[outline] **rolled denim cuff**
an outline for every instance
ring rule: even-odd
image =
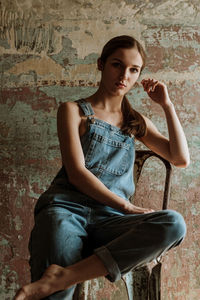
[[[100,259],[104,265],[107,270],[109,274],[106,277],[109,281],[114,282],[121,279],[121,273],[119,269],[118,265],[114,259],[113,258],[109,250],[104,246],[103,246],[94,250],[94,252]]]

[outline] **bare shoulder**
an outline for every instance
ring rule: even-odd
[[[136,138],[145,144],[147,146],[148,143],[148,147],[151,145],[155,138],[158,139],[166,139],[159,131],[158,129],[151,120],[147,117],[143,115],[142,116],[146,124],[146,131],[145,135],[139,138]]]
[[[144,118],[146,125],[146,132],[144,136],[137,139],[140,141],[145,145],[151,150],[158,154],[166,159],[168,159],[167,155],[165,155],[166,151],[167,148],[168,150],[168,139],[160,133],[160,132],[150,119],[145,116],[142,117]]]
[[[68,101],[63,103],[59,106],[57,114],[58,118],[60,117],[64,117],[64,116],[71,119],[73,118],[75,121],[75,119],[80,121],[81,117],[81,114],[79,106],[76,101]]]
[[[156,132],[157,134],[158,130],[157,128],[152,121],[147,117],[143,115],[142,116],[146,124],[146,130],[147,128],[146,133],[147,134],[150,132]]]
[[[74,101],[66,101],[68,102],[64,102],[59,105],[58,112],[63,111],[77,111],[77,112],[79,111],[79,107],[77,103]]]

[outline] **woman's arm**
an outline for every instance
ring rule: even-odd
[[[169,139],[168,139],[162,135],[148,118],[144,117],[147,125],[147,132],[145,136],[140,139],[147,147],[167,160],[177,167],[181,167],[183,168],[188,166],[190,161],[189,152],[185,135],[179,120],[175,111],[174,106],[169,97],[166,85],[160,82],[153,80],[143,80],[142,82],[144,89],[152,100],[157,103],[160,104],[164,111],[166,118],[168,129],[169,135]]]
[[[58,137],[59,137],[62,160],[69,178],[69,181],[80,191],[105,205],[107,205],[119,210],[125,213],[144,213],[151,212],[154,210],[137,207],[133,205],[128,201],[120,197],[111,191],[91,172],[85,167],[84,155],[82,149],[80,139],[79,130],[81,122],[81,118],[79,108],[77,104],[72,102],[68,102],[61,104],[58,110],[57,119]]]

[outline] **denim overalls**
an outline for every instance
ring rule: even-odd
[[[183,217],[178,213],[172,210],[159,211],[152,213],[127,215],[115,209],[105,205],[82,193],[69,182],[64,165],[54,179],[48,190],[40,196],[35,208],[35,225],[32,231],[29,244],[32,281],[38,280],[50,264],[57,264],[64,267],[75,263],[83,258],[95,253],[102,261],[109,273],[107,278],[113,282],[119,279],[133,268],[141,266],[160,256],[162,253],[179,244],[186,234],[186,227]],[[81,138],[81,142],[85,159],[85,166],[114,193],[127,200],[134,192],[133,170],[135,154],[134,145],[134,138],[122,133],[120,129],[94,117],[94,113],[91,104],[83,100],[77,100],[78,104],[87,118],[88,127],[86,132]],[[44,299],[57,300],[72,300],[75,286],[64,291],[56,293]]]

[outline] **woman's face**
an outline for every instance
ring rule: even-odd
[[[98,62],[99,69],[102,71],[101,85],[106,91],[108,93],[114,96],[124,96],[133,86],[137,80],[140,74],[143,63],[142,57],[136,48],[127,49],[119,48],[111,55],[107,59],[105,64],[101,64],[101,61]]]

